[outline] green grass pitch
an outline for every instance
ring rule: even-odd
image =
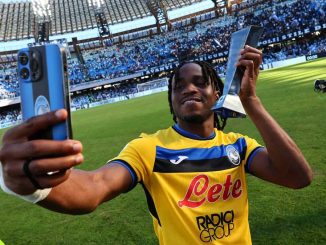
[[[250,214],[250,222],[253,244],[268,244],[301,245],[326,244],[325,230],[326,224],[326,193],[325,186],[326,132],[325,128],[326,114],[326,94],[314,93],[313,88],[314,79],[326,79],[326,59],[320,59],[312,62],[262,72],[257,86],[257,92],[265,106],[297,143],[312,166],[314,174],[313,183],[308,188],[294,191],[265,182],[248,175]],[[0,239],[6,244],[68,244],[158,244],[153,229],[144,194],[141,187],[137,187],[128,194],[123,194],[116,199],[101,206],[92,214],[80,216],[72,216],[55,213],[17,199],[0,192]],[[84,146],[85,163],[79,168],[88,169],[93,169],[102,165],[120,151],[128,141],[136,137],[142,132],[152,133],[158,129],[170,126],[173,122],[168,107],[167,92],[76,112],[73,113],[74,138],[82,141]],[[237,131],[258,139],[262,143],[261,139],[249,119],[229,119],[225,131]],[[0,135],[5,131],[1,130]]]

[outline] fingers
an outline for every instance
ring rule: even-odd
[[[11,177],[10,179],[11,180],[6,182],[6,186],[11,190],[18,194],[23,195],[27,195],[34,192],[35,191],[35,187],[28,177],[26,176],[21,176],[15,178]],[[58,172],[52,175],[44,175],[35,177],[35,178],[40,186],[44,189],[45,188],[49,188],[54,187],[62,183],[68,179],[71,173],[72,169],[66,169],[68,170]]]
[[[245,67],[246,67],[244,71],[244,77],[254,78],[254,75],[259,75],[255,73],[255,69],[254,68],[255,66],[253,61],[251,60],[242,60],[238,62],[238,66]]]
[[[83,155],[79,153],[79,154],[69,156],[65,157],[38,160],[32,161],[30,164],[30,169],[31,173],[35,176],[54,176],[58,173],[63,172],[76,166],[82,163],[84,158],[83,159]]]
[[[3,138],[3,143],[0,149],[0,160],[2,164],[4,181],[9,189],[19,194],[28,194],[35,191],[35,186],[31,181],[30,177],[26,176],[23,167],[26,161],[30,161],[28,168],[30,174],[42,188],[46,188],[55,186],[68,179],[73,167],[83,162],[82,145],[79,141],[73,140],[64,140],[60,141],[40,139],[36,140],[28,140],[29,137],[37,132],[45,129],[67,119],[67,111],[63,109],[54,112],[50,112],[30,119],[22,124],[7,131]]]
[[[256,53],[262,55],[262,51],[259,50],[248,45],[245,45],[244,49],[241,50],[241,55],[244,53],[250,52],[252,53]]]
[[[29,172],[37,182],[42,188],[47,188],[56,186],[68,179],[73,167],[83,162],[83,156],[80,154],[76,154],[78,155],[65,157],[38,160],[34,160],[30,162],[29,167]],[[32,182],[29,179],[28,181]]]
[[[58,173],[64,172],[82,163],[83,161],[83,155],[80,153],[76,154],[62,157],[53,158],[35,159],[30,161],[29,166],[29,170],[30,174],[36,178],[36,179],[46,177],[53,176],[51,177],[56,177]],[[20,160],[15,163],[8,164],[4,165],[4,170],[8,177],[24,177],[25,173],[23,170],[23,166],[26,160]]]
[[[30,161],[29,168],[29,172],[42,188],[45,188],[58,185],[67,179],[73,167],[83,162],[82,145],[79,141],[71,140],[58,141],[48,140],[35,140],[31,141],[14,143],[5,143],[0,151],[0,159],[2,163],[4,177],[6,185],[13,191],[19,194],[27,194],[35,191],[35,187],[25,173],[23,169],[24,163],[28,160]],[[49,172],[53,172],[50,176]]]
[[[246,99],[256,97],[256,83],[259,72],[259,69],[262,62],[262,52],[259,50],[250,46],[246,45],[241,51],[240,53],[241,55],[238,61],[237,66],[238,68],[243,70],[243,75],[241,83],[240,96],[240,98],[242,102]]]
[[[45,175],[37,177],[37,180],[41,187],[43,188],[47,188],[54,187],[62,183],[68,179],[72,169],[66,169],[68,170],[58,172],[54,174],[50,175]]]
[[[28,166],[29,172],[35,182],[42,188],[47,188],[56,186],[60,184],[68,179],[73,167],[83,162],[83,155],[80,153],[64,156],[52,158],[48,158],[38,159],[31,160]],[[5,182],[7,187],[13,191],[19,194],[24,195],[34,192],[36,188],[32,181],[26,174],[23,168],[26,159],[14,160],[9,161],[2,165]]]
[[[25,140],[32,135],[53,125],[63,121],[67,118],[68,114],[66,110],[64,109],[63,109],[51,112],[39,116],[33,117],[19,125],[7,131],[3,137],[3,144],[8,143],[20,141]]]
[[[1,150],[0,155],[0,159],[2,160],[9,156],[13,159],[36,159],[41,158],[45,156],[63,156],[71,154],[76,154],[82,152],[82,145],[79,141],[73,140],[56,141],[50,140],[34,140],[32,141],[28,141],[15,144],[4,144]]]
[[[257,70],[256,74],[257,76],[259,71],[259,66],[261,65],[262,61],[262,53],[261,51],[250,46],[246,45],[244,49],[242,49],[240,53],[241,55],[241,56],[238,62],[237,66],[243,66],[247,68],[253,68],[256,72]]]

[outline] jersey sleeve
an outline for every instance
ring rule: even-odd
[[[260,151],[264,150],[265,148],[265,147],[261,145],[254,139],[247,137],[249,136],[244,136],[247,146],[246,155],[244,160],[245,162],[245,168],[246,172],[250,173],[250,166],[253,159],[256,154]]]
[[[254,157],[257,153],[265,148],[265,147],[258,143],[256,140],[245,135],[233,133],[230,133],[229,136],[231,138],[235,138],[232,140],[241,142],[240,144],[245,147],[245,152],[244,156],[242,160],[244,164],[246,172],[250,173],[250,166],[252,161]]]
[[[118,156],[110,160],[109,163],[114,162],[119,164],[127,168],[131,175],[133,179],[131,189],[138,183],[148,180],[148,176],[150,173],[150,166],[152,162],[152,158],[153,154],[151,148],[151,144],[148,143],[146,139],[138,138],[128,143],[118,155]]]

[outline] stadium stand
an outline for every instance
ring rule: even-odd
[[[72,96],[72,106],[77,109],[86,108],[93,103],[124,95],[137,93],[137,83],[144,82],[165,75],[183,59],[194,59],[205,60],[214,63],[219,74],[223,76],[225,71],[227,52],[231,33],[248,25],[260,25],[264,27],[265,33],[260,46],[264,53],[264,64],[271,64],[276,61],[285,60],[300,56],[305,56],[318,54],[326,55],[325,20],[326,5],[325,1],[302,0],[298,1],[268,1],[250,0],[232,6],[231,14],[221,16],[212,11],[202,14],[189,16],[172,23],[172,30],[153,35],[149,31],[144,37],[132,34],[132,41],[105,39],[101,48],[92,40],[80,44],[83,62],[75,56],[69,57],[69,73]],[[18,102],[10,102],[14,98],[19,96],[15,59],[13,55],[3,54],[0,66],[0,94],[1,122],[16,121],[19,116],[19,108],[13,108]],[[131,1],[120,1],[119,6],[115,5],[115,1],[105,1],[105,6],[113,6],[113,10],[108,15],[115,13],[115,17],[110,17],[111,24],[149,15],[149,11],[142,0],[133,7],[124,8]],[[83,20],[73,17],[69,28],[61,26],[61,32],[70,32],[85,28],[94,28],[91,24],[87,26]],[[54,6],[66,3],[61,9],[65,14],[75,4],[79,8],[88,1],[71,1],[70,5],[65,1],[53,1]],[[167,8],[171,9],[199,1],[165,1]],[[10,9],[21,9],[21,3],[12,3],[10,4],[0,4],[0,10],[4,13]],[[14,31],[3,30],[5,23],[0,26],[0,36],[9,41],[8,36],[1,36]],[[84,13],[74,12],[76,16],[82,15],[92,23],[91,18]],[[18,39],[25,38],[26,34],[15,34]],[[54,26],[58,24],[52,23],[52,34],[56,34]],[[90,11],[88,4],[82,11]],[[60,21],[57,16],[54,21]],[[10,23],[7,28],[13,28]],[[17,18],[14,13],[12,19]],[[10,103],[1,103],[5,100]]]
[[[92,1],[84,0],[74,0],[68,1],[58,0],[50,1],[52,21],[50,29],[50,34],[53,35],[79,31],[81,31],[93,28],[97,28],[95,13],[93,8]],[[0,41],[19,40],[27,38],[33,38],[33,32],[35,21],[31,1],[18,1],[20,2],[4,3],[0,3],[0,12],[2,17],[0,24]],[[117,1],[109,0],[105,0],[103,5],[101,7],[108,20],[108,24],[114,24],[127,21],[131,21],[135,19],[150,16],[151,14],[145,0],[137,1],[139,3],[135,5],[133,0],[123,0]],[[165,3],[167,10],[169,10],[202,1],[200,0],[180,0],[174,1],[170,0],[166,0]]]

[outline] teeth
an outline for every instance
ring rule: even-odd
[[[194,98],[186,100],[187,101],[200,101],[200,99]]]
[[[183,103],[195,103],[200,101],[197,100],[188,100]]]

